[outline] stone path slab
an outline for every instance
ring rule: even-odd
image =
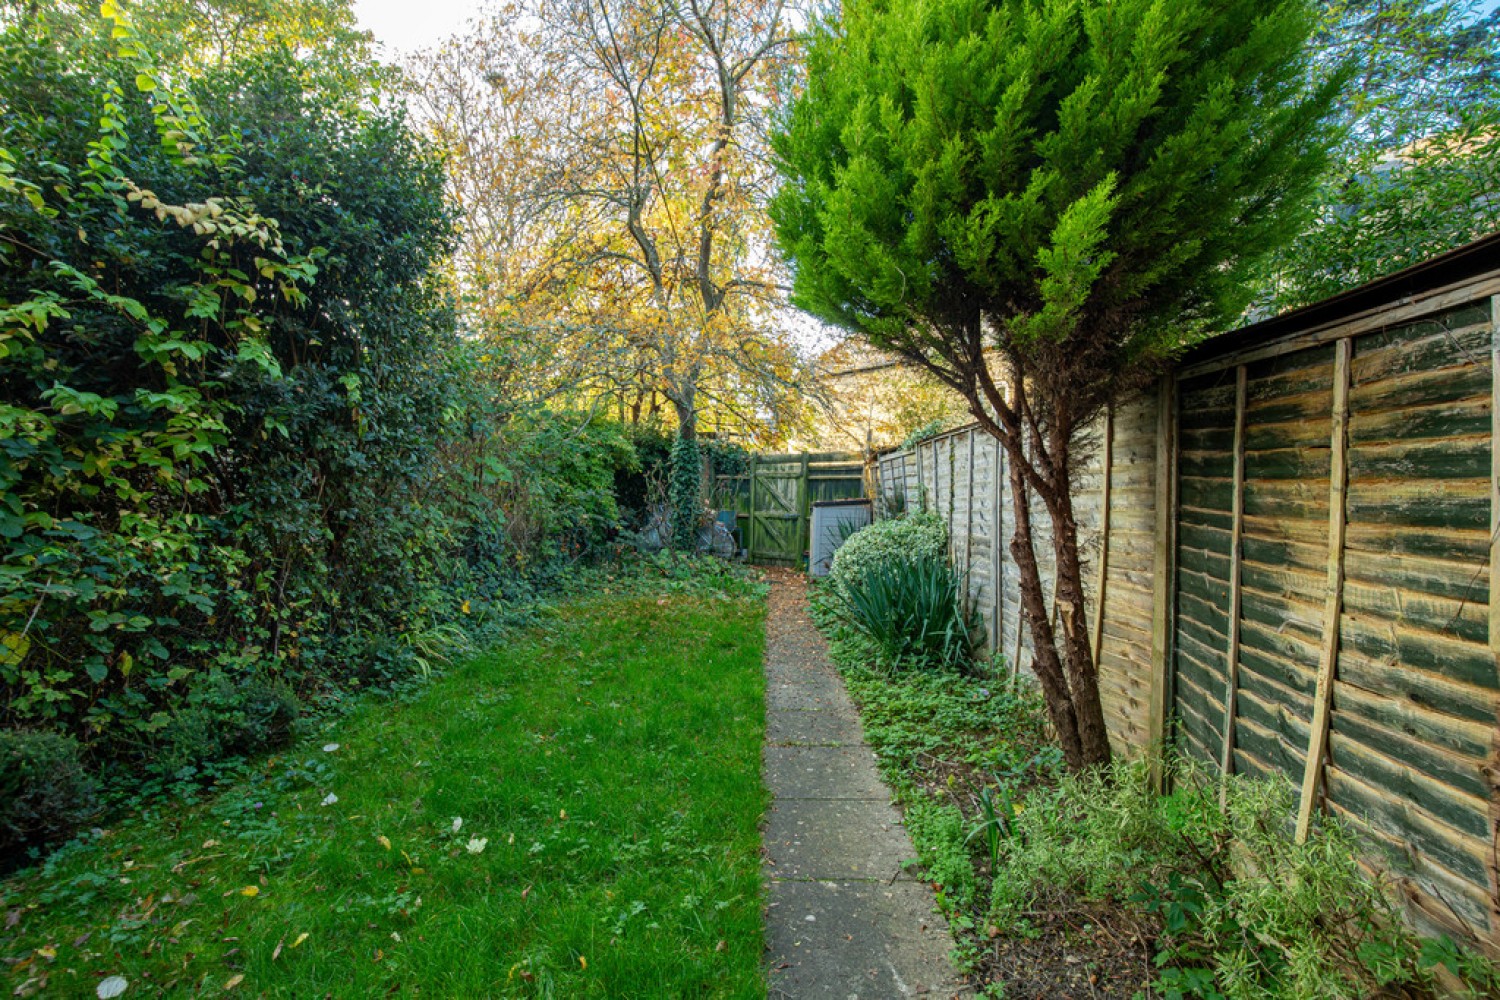
[[[954,943],[927,884],[907,875],[901,866],[916,854],[862,736],[857,714],[807,613],[805,577],[789,571],[773,571],[766,653],[768,723],[764,773],[774,801],[763,828],[764,870],[768,885],[767,942],[771,999],[828,998],[840,1000],[894,1000],[906,997],[972,997],[947,958]]]

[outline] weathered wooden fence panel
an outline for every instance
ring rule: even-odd
[[[1118,750],[1131,752],[1169,744],[1223,771],[1282,776],[1300,786],[1299,836],[1320,810],[1339,815],[1368,838],[1371,862],[1398,877],[1419,926],[1468,936],[1500,955],[1500,571],[1494,556],[1500,545],[1500,388],[1493,374],[1499,350],[1500,276],[1492,258],[1448,285],[1363,300],[1367,306],[1300,329],[1282,324],[1275,339],[1197,355],[1153,391],[1119,405],[1079,441],[1074,488],[1087,606],[1107,721]],[[877,460],[879,496],[937,511],[949,525],[954,564],[966,570],[993,647],[1025,671],[1032,652],[1020,616],[1005,455],[978,427],[964,427]],[[1050,598],[1053,560],[1046,512],[1033,502],[1034,539]]]

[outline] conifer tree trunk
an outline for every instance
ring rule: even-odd
[[[1040,683],[1047,708],[1069,769],[1076,772],[1085,766],[1085,758],[1070,690],[1058,655],[1044,597],[1045,591],[1033,544],[1028,488],[1020,464],[1025,456],[1018,457],[1009,440],[1001,439],[1009,456],[1009,485],[1015,526],[1009,548],[1019,570],[1021,618],[1025,621],[1033,643],[1033,669]]]
[[[1019,568],[1021,614],[1033,643],[1033,668],[1041,685],[1048,711],[1070,771],[1107,764],[1112,755],[1100,698],[1084,603],[1083,576],[1071,495],[1070,450],[1071,429],[1052,426],[1044,450],[1040,433],[1032,435],[1033,449],[1025,448],[1022,427],[1030,418],[1021,416],[1012,431],[1003,421],[997,425],[980,406],[981,424],[1004,445],[1009,459],[1009,489],[1015,526],[1009,549]],[[1060,635],[1047,612],[1046,593],[1035,552],[1029,495],[1034,489],[1051,518],[1056,574],[1055,598]],[[1017,389],[1015,409],[1022,416],[1028,413],[1025,392]]]

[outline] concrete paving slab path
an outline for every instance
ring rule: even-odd
[[[792,571],[773,571],[767,634],[768,720],[764,772],[774,800],[763,831],[764,872],[768,883],[767,940],[770,999],[895,1000],[908,997],[954,998],[973,996],[948,959],[954,942],[927,884],[906,875],[901,865],[916,854],[863,738],[857,713],[807,612],[806,578]]]

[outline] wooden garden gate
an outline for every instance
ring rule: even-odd
[[[801,453],[797,454],[753,455],[747,475],[735,477],[721,476],[718,481],[719,495],[736,511],[743,544],[751,561],[758,564],[805,566],[811,506],[814,501],[857,498],[865,495],[864,463],[859,453]]]

